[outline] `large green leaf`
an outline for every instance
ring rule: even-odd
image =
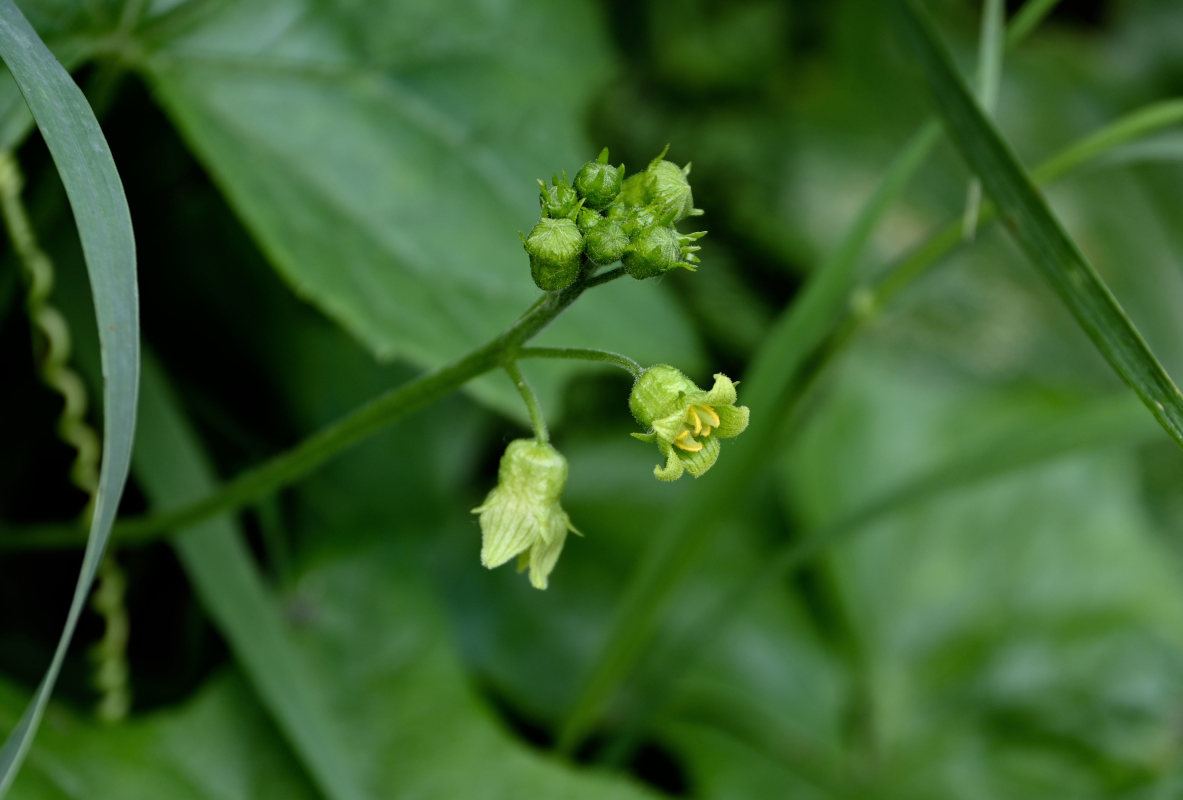
[[[290,628],[326,697],[364,787],[373,797],[437,800],[471,797],[498,800],[533,796],[569,800],[640,800],[657,796],[619,776],[581,771],[523,747],[506,733],[475,694],[458,666],[447,629],[420,576],[420,554],[397,543],[327,554],[302,571],[284,602],[296,622]],[[54,733],[36,746],[14,792],[21,800],[80,797],[90,800],[141,800],[311,796],[294,763],[283,756],[276,734],[264,724],[258,708],[236,684],[210,687],[188,706],[135,719],[113,728],[80,721],[64,709],[55,709]],[[0,720],[14,715],[15,703],[10,692],[0,692]]]
[[[538,215],[534,178],[576,168],[593,153],[580,132],[585,105],[608,75],[609,63],[599,21],[590,4],[430,2],[360,3],[267,0],[248,4],[218,3],[179,32],[152,37],[142,67],[156,94],[284,277],[300,295],[319,306],[381,357],[402,356],[422,366],[436,366],[493,337],[537,297],[517,232],[530,229]],[[547,336],[550,342],[626,350],[642,361],[693,360],[692,338],[657,286],[626,282],[589,295]],[[508,382],[485,380],[476,387],[479,396],[513,410],[519,405]]]
[[[12,782],[36,731],[50,695],[108,539],[127,476],[134,433],[139,369],[139,325],[134,241],[126,199],[105,139],[84,96],[10,0],[0,0],[0,54],[14,77],[46,141],[63,182],[73,210],[90,279],[102,356],[104,421],[102,462],[88,542],[66,622],[52,661],[27,710],[0,750],[0,796]]]

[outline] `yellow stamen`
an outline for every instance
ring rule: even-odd
[[[712,426],[706,425],[708,426],[704,426],[700,435],[704,438],[709,436],[712,430]]]
[[[697,452],[701,450],[703,446],[701,443],[693,439],[690,435],[690,431],[687,429],[678,434],[673,441],[673,445],[683,450],[690,452]]]
[[[694,428],[693,436],[698,436],[702,429],[702,422],[696,411],[694,406],[690,406],[687,411],[686,418],[687,424],[692,424]]]
[[[706,419],[709,426],[716,428],[720,426],[720,418],[713,408],[707,405],[697,405],[692,407],[696,411],[696,415],[701,414]],[[696,436],[699,434],[696,432]]]

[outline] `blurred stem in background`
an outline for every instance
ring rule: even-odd
[[[984,0],[980,30],[977,74],[978,102],[985,113],[992,116],[997,104],[1005,43],[1003,34],[1005,27],[1005,12],[1002,0]],[[981,181],[975,176],[970,179],[967,191],[967,199],[962,224],[962,236],[971,242],[976,234],[982,195]]]

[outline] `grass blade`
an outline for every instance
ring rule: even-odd
[[[0,54],[18,85],[47,144],[68,195],[78,229],[90,281],[100,339],[103,376],[104,439],[99,484],[86,550],[64,628],[51,662],[24,715],[0,749],[0,796],[6,794],[31,744],[53,688],[107,542],[127,476],[134,433],[139,374],[139,329],[134,240],[126,199],[107,144],[86,99],[11,0],[0,0]]]
[[[1183,100],[1168,100],[1154,103],[1129,113],[1068,146],[1032,170],[1031,177],[1040,185],[1050,184],[1092,162],[1100,166],[1112,166],[1127,163],[1126,159],[1137,158],[1138,140],[1164,128],[1183,123]],[[870,306],[876,309],[887,305],[902,291],[935,267],[962,243],[959,222],[952,222],[931,236],[908,256],[891,267],[875,280],[873,286],[865,290]],[[995,220],[998,212],[988,200],[981,208],[979,227]],[[857,319],[847,324],[861,325],[865,320]],[[1183,161],[1183,147],[1178,158]],[[1132,158],[1124,155],[1133,152]]]
[[[291,641],[274,600],[260,576],[244,540],[226,513],[191,527],[173,540],[176,551],[201,601],[229,645],[262,702],[324,795],[333,800],[358,800],[365,796],[353,779],[342,748],[332,734],[333,727],[325,699]],[[169,507],[211,493],[215,488],[212,472],[158,369],[150,359],[145,364],[140,436],[135,457],[136,473],[152,503]]]
[[[978,108],[936,37],[930,23],[917,12],[910,0],[893,0],[900,28],[922,69],[950,137],[992,197],[1002,219],[1026,254],[1060,297],[1090,339],[1120,377],[1131,387],[1172,438],[1183,447],[1183,397],[1096,271],[1070,239],[1004,141]]]
[[[1059,4],[1060,0],[1028,0],[1015,14],[1006,30],[1006,46],[1013,46],[1030,34],[1055,7]]]

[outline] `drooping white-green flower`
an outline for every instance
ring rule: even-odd
[[[636,382],[629,399],[630,410],[639,422],[650,429],[647,433],[632,433],[634,437],[647,442],[656,442],[667,463],[654,468],[655,477],[664,481],[675,481],[686,471],[696,478],[706,472],[717,460],[721,448],[720,439],[734,437],[746,429],[749,419],[749,408],[735,405],[737,398],[735,383],[722,373],[716,373],[714,386],[709,390],[702,390],[680,371],[668,364],[648,368]]]
[[[552,445],[533,439],[518,439],[509,444],[500,462],[497,485],[473,512],[478,514],[482,535],[481,561],[487,568],[495,568],[517,556],[519,572],[528,568],[530,583],[538,589],[547,589],[549,575],[555,567],[569,531],[577,533],[559,502],[567,476],[567,461]]]

